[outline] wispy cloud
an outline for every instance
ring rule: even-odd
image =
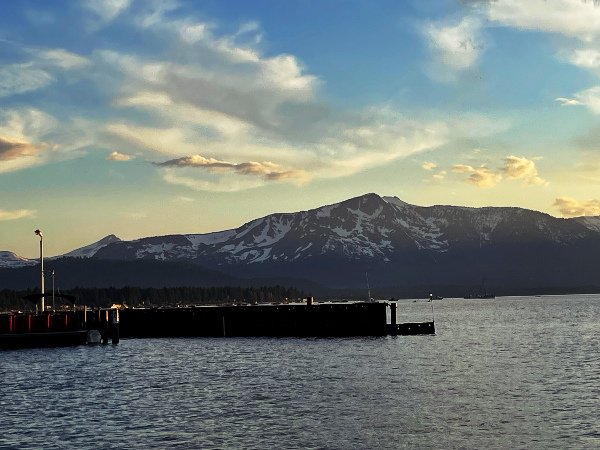
[[[233,163],[217,160],[213,158],[206,158],[200,155],[192,155],[155,164],[161,167],[191,167],[204,169],[213,173],[223,173],[230,172],[245,175],[257,176],[272,181],[291,180],[299,182],[305,181],[308,177],[307,172],[296,170],[287,170],[276,164],[268,161],[264,162],[253,162]]]
[[[57,95],[67,82],[78,82],[100,100],[102,114],[88,115],[85,104],[63,109],[59,125],[43,132],[23,131],[22,135],[1,133],[1,135],[37,146],[47,142],[46,161],[92,148],[109,153],[115,148],[126,148],[151,160],[184,161],[192,155],[228,163],[227,167],[179,165],[158,165],[166,182],[198,188],[222,190],[226,184],[241,189],[283,180],[298,183],[327,178],[344,177],[442,146],[453,139],[481,137],[497,133],[505,121],[471,114],[440,120],[419,118],[411,111],[403,111],[389,105],[369,105],[343,110],[328,102],[320,92],[323,82],[297,56],[286,53],[267,53],[261,45],[262,30],[258,22],[248,22],[227,33],[221,32],[218,22],[199,20],[179,9],[179,2],[88,1],[78,10],[84,20],[91,17],[103,24],[118,20],[118,26],[126,25],[152,43],[152,51],[140,54],[128,46],[121,45],[119,33],[111,35],[113,40],[103,40],[103,47],[79,54],[60,48],[28,50],[34,61],[24,69],[25,77],[18,81],[22,67],[3,67],[16,73],[4,91],[8,95],[25,90],[42,89],[52,82],[53,95]],[[429,30],[439,56],[459,71],[473,64],[480,52],[478,20],[466,19],[454,24],[437,24]],[[116,152],[107,159],[121,161],[133,155]],[[36,82],[27,82],[27,69],[39,75]],[[91,116],[103,119],[82,119]]]
[[[233,162],[237,168],[228,170],[228,175],[246,176],[243,164],[253,161],[268,161],[284,169],[273,170],[258,177],[261,183],[283,180],[294,181],[345,176],[443,145],[449,139],[450,131],[446,123],[409,119],[386,106],[373,106],[360,110],[339,112],[319,98],[320,78],[310,73],[295,56],[287,54],[266,56],[253,45],[253,39],[238,43],[239,36],[247,37],[260,32],[259,25],[243,26],[233,35],[218,35],[213,24],[188,20],[173,20],[159,14],[138,24],[147,32],[162,36],[179,49],[172,59],[149,59],[109,50],[97,53],[108,65],[121,71],[125,79],[121,96],[113,103],[124,111],[133,110],[142,111],[151,117],[150,121],[122,120],[106,124],[106,131],[122,145],[132,145],[141,151],[171,156],[189,166],[189,155],[194,155],[202,148],[202,158]],[[182,171],[165,173],[165,181],[186,185],[223,187],[214,179],[224,176],[225,170],[218,171],[204,164],[204,171],[188,172],[184,178]],[[237,186],[246,186],[249,180],[245,180]],[[463,121],[471,123],[473,116]]]
[[[113,20],[130,6],[132,0],[86,0],[84,6],[94,13],[97,18],[103,23],[107,23]]]
[[[554,205],[561,214],[565,217],[592,216],[600,216],[600,200],[579,201],[575,199],[567,197],[559,197],[555,199]]]
[[[5,65],[0,68],[0,97],[7,97],[28,92],[37,90],[54,82],[54,77],[44,70],[35,67],[29,62],[24,64],[13,64]]]
[[[421,166],[424,170],[431,171],[432,171],[439,166],[435,163],[431,162],[424,162]]]
[[[576,99],[570,98],[559,97],[554,100],[561,104],[561,106],[576,106],[584,104],[580,101]]]
[[[39,52],[39,57],[56,65],[57,66],[67,70],[72,69],[78,69],[86,66],[90,64],[90,60],[87,58],[65,50],[63,49],[51,49],[49,50],[44,50]]]
[[[129,161],[135,158],[135,156],[114,151],[108,155],[107,160],[116,161]]]
[[[27,209],[11,210],[6,210],[0,209],[0,221],[18,220],[18,219],[35,217],[36,211]]]

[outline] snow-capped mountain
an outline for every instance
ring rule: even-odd
[[[303,278],[332,286],[365,286],[365,271],[374,283],[386,284],[403,283],[479,283],[482,278],[526,285],[540,283],[600,284],[600,217],[556,218],[544,213],[513,207],[494,207],[474,208],[438,205],[429,207],[411,205],[395,197],[381,197],[375,194],[367,194],[338,203],[302,212],[272,214],[249,222],[236,229],[204,234],[169,235],[126,241],[110,236],[94,244],[68,253],[64,256],[119,260],[154,260],[187,262],[222,271],[234,276],[257,277],[279,276]]]
[[[121,239],[116,236],[111,234],[94,243],[74,250],[63,255],[63,257],[70,257],[89,258],[94,256],[101,248],[105,247],[110,244],[121,241]]]
[[[38,261],[25,258],[15,254],[15,253],[8,251],[0,251],[0,268],[15,268],[33,265],[37,264]]]
[[[457,246],[470,245],[481,247],[498,244],[506,240],[533,239],[564,245],[600,234],[600,216],[571,219],[559,219],[543,213],[519,208],[492,207],[478,208],[447,206],[422,207],[408,204],[395,197],[380,197],[372,193],[346,201],[303,212],[273,214],[250,222],[237,229],[206,234],[173,235],[138,239],[134,241],[120,241],[106,245],[96,251],[96,257],[122,259],[195,260],[212,259],[217,265],[256,264],[270,262],[291,262],[323,255],[334,255],[351,260],[360,259],[390,261],[398,251],[417,250],[444,253]]]
[[[112,243],[96,251],[95,258],[135,260],[146,259],[192,262],[239,276],[291,276],[302,277],[330,285],[364,284],[365,271],[374,272],[370,277],[384,283],[437,280],[475,282],[486,272],[490,278],[501,273],[523,281],[545,278],[543,267],[553,260],[558,266],[562,262],[551,258],[593,263],[591,249],[600,247],[599,218],[559,219],[543,213],[519,208],[505,207],[472,208],[449,206],[422,207],[408,204],[395,197],[381,197],[375,194],[368,194],[335,204],[301,212],[272,214],[252,221],[236,229],[206,234],[172,235]],[[584,267],[577,279],[589,279],[590,269]]]

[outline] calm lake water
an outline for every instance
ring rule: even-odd
[[[490,300],[451,299],[434,302],[437,336],[315,339],[272,338],[182,339],[122,340],[119,345],[0,352],[0,448],[303,448],[361,449],[408,448],[540,448],[600,448],[600,295],[507,297]],[[431,303],[401,301],[398,310],[399,321],[429,320]]]

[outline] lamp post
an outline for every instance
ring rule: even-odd
[[[52,311],[54,314],[55,310],[55,272],[53,268],[51,273],[52,279]]]
[[[37,229],[33,232],[40,237],[40,254],[41,276],[41,311],[43,312],[45,311],[44,292],[45,294],[44,285],[44,277],[43,254],[43,235],[41,231],[42,230]]]

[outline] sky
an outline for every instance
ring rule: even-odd
[[[229,229],[270,213],[306,210],[371,192],[394,196],[415,205],[516,206],[565,217],[600,214],[600,3],[592,0],[509,0],[479,1],[239,0],[122,0],[22,1],[0,3],[0,248],[31,258],[39,252],[35,228],[43,230],[46,255],[62,254],[113,233],[123,239],[182,233],[203,233]]]

